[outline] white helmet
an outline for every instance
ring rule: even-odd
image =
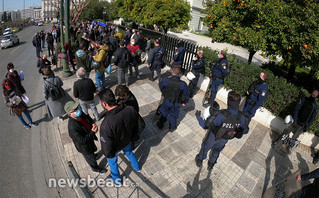
[[[187,74],[187,78],[188,80],[192,80],[196,77],[192,72],[188,72]]]
[[[206,107],[203,114],[204,118],[205,121],[210,115],[210,106],[209,106],[207,107]]]
[[[294,122],[294,120],[292,116],[293,115],[287,115],[284,120],[285,124],[290,124]]]

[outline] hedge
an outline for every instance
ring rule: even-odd
[[[267,96],[265,101],[262,106],[270,111],[275,115],[283,118],[288,115],[293,113],[295,107],[300,98],[304,96],[308,97],[311,94],[303,88],[287,82],[285,78],[276,76],[273,72],[256,65],[249,65],[245,62],[237,60],[235,55],[227,55],[230,67],[230,71],[229,75],[225,78],[224,86],[228,89],[234,90],[244,96],[246,92],[251,84],[258,79],[259,75],[262,71],[268,72],[270,77],[268,81],[269,92]],[[218,52],[208,47],[200,47],[204,52],[206,61],[205,70],[205,74],[207,77],[211,73],[209,65],[214,64],[219,60],[217,56]],[[310,129],[313,133],[319,130],[319,116],[317,115],[316,119]],[[317,104],[319,104],[317,98],[316,100]]]

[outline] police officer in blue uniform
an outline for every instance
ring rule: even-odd
[[[199,50],[197,53],[197,56],[194,57],[192,64],[192,68],[191,72],[195,75],[195,78],[194,79],[190,81],[189,86],[190,98],[191,98],[195,95],[196,91],[197,84],[201,73],[203,73],[205,69],[205,61],[204,52],[203,50]]]
[[[184,46],[182,45],[184,45],[183,41],[179,41],[177,44],[177,46],[175,48],[176,51],[173,57],[173,63],[171,64],[175,65],[179,65],[181,66],[183,62],[185,51]]]
[[[208,130],[206,135],[202,143],[200,151],[195,158],[196,166],[198,167],[202,166],[202,161],[207,158],[207,153],[211,150],[208,162],[207,170],[211,170],[217,161],[220,153],[222,151],[229,139],[235,138],[241,138],[243,134],[248,133],[247,121],[247,117],[242,113],[238,111],[241,96],[233,90],[228,93],[228,97],[227,106],[228,106],[227,110],[215,111],[215,114],[209,116],[205,122],[200,115],[200,110],[196,110],[196,116],[201,127]]]
[[[228,61],[226,58],[226,53],[224,50],[220,50],[222,51],[219,51],[218,56],[219,59],[216,65],[209,66],[212,72],[212,78],[211,91],[212,89],[211,98],[211,104],[213,104],[215,100],[219,86],[222,84],[223,84],[225,78],[228,74],[228,68],[229,66]]]
[[[269,74],[266,72],[261,72],[257,81],[250,86],[248,93],[248,98],[245,103],[245,105],[243,109],[243,111],[247,113],[248,117],[250,118],[254,117],[255,114],[258,108],[262,105],[268,94],[269,90],[268,91],[268,86],[266,82],[269,78]]]
[[[169,123],[169,131],[171,132],[177,129],[177,125],[176,121],[179,115],[180,105],[185,106],[186,102],[187,104],[189,100],[189,92],[188,87],[186,83],[180,79],[179,75],[181,71],[180,66],[176,65],[172,67],[172,76],[168,78],[167,77],[162,80],[159,85],[159,86],[164,98],[161,107],[159,108],[161,115],[160,119],[157,123],[157,127],[161,130],[168,117]]]
[[[158,79],[162,78],[161,77],[161,70],[165,65],[164,61],[162,60],[165,55],[166,55],[166,49],[165,51],[164,47],[160,46],[160,40],[158,39],[156,39],[154,43],[155,46],[152,52],[148,61],[148,63],[147,67],[150,68],[151,72],[149,79],[149,80],[154,81],[154,71],[156,71]]]

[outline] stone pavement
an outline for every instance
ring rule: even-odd
[[[195,115],[196,109],[204,110],[201,104],[204,92],[199,90],[186,106],[181,108],[178,120],[178,129],[172,133],[168,132],[168,123],[160,131],[156,126],[157,118],[155,114],[161,95],[158,85],[158,81],[152,82],[147,79],[149,71],[145,64],[140,66],[141,79],[137,80],[133,77],[133,83],[129,87],[136,97],[140,106],[140,113],[146,121],[146,128],[142,134],[135,152],[142,170],[140,173],[134,171],[123,153],[119,154],[118,162],[121,175],[127,178],[129,187],[106,187],[88,186],[94,197],[218,197],[242,197],[260,197],[266,189],[297,170],[308,172],[315,168],[307,148],[295,148],[290,156],[278,151],[272,150],[270,146],[272,138],[277,135],[268,128],[253,120],[250,122],[250,132],[241,139],[230,140],[225,147],[212,171],[207,171],[207,159],[201,168],[197,168],[194,161],[195,156],[199,151],[205,132],[198,124]],[[92,172],[81,154],[77,152],[68,134],[67,127],[68,120],[61,121],[57,120],[55,127],[65,152],[65,160],[71,161],[81,178],[88,178],[88,175],[96,180],[101,179],[105,180],[109,176],[110,171],[103,175],[99,175]],[[73,83],[78,79],[74,76],[67,78],[62,78],[64,83],[63,87],[73,98]],[[117,83],[117,73],[114,69],[111,75],[107,76],[107,86],[114,90]],[[100,151],[99,166],[105,166],[109,169],[105,158]],[[90,77],[94,80],[95,71],[92,71]],[[98,104],[98,111],[102,113],[102,106]],[[223,109],[226,105],[217,100]],[[165,75],[169,75],[169,71],[161,71]],[[96,142],[99,151],[101,142]],[[61,71],[55,74],[61,76]],[[92,111],[88,110],[92,117]]]

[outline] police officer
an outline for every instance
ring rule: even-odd
[[[204,52],[203,50],[199,50],[197,53],[197,56],[195,56],[192,62],[192,68],[191,72],[195,75],[195,78],[194,79],[190,81],[189,86],[190,98],[191,98],[195,95],[196,91],[197,84],[199,79],[200,73],[203,73],[205,68],[205,63]]]
[[[243,114],[238,111],[241,96],[233,90],[228,93],[228,97],[227,106],[228,106],[227,110],[216,111],[216,114],[209,116],[205,122],[200,115],[200,111],[196,110],[196,116],[200,125],[205,129],[209,129],[202,143],[200,151],[195,158],[196,166],[199,167],[202,165],[202,160],[206,159],[208,151],[212,150],[209,158],[207,170],[211,170],[215,164],[218,158],[220,153],[223,149],[228,141],[228,139],[237,138],[241,138],[243,134],[248,133],[247,121],[247,117]]]
[[[169,121],[169,131],[172,132],[176,130],[177,126],[176,121],[178,117],[180,108],[180,103],[183,107],[189,100],[189,92],[188,87],[186,83],[180,79],[179,75],[181,71],[180,67],[178,65],[174,65],[172,68],[172,76],[168,78],[167,77],[165,78],[160,82],[159,86],[164,98],[161,106],[159,109],[161,113],[161,117],[157,123],[157,127],[161,130],[168,117]]]
[[[166,54],[166,50],[161,46],[160,45],[160,40],[158,39],[156,39],[154,43],[155,46],[152,52],[148,61],[148,63],[147,67],[150,68],[151,72],[149,79],[149,80],[154,81],[154,70],[155,72],[156,70],[158,79],[162,78],[161,77],[161,68],[164,67],[165,64],[162,59]]]
[[[224,50],[220,50],[222,51],[219,51],[218,56],[219,59],[216,65],[209,66],[212,72],[212,78],[211,91],[212,89],[211,98],[211,104],[213,104],[215,100],[219,86],[222,84],[223,84],[225,78],[228,74],[228,68],[229,66],[228,61],[226,58],[226,53]]]
[[[172,65],[182,65],[184,57],[185,51],[184,46],[182,45],[184,45],[183,41],[180,40],[180,42],[179,40],[175,48],[176,51],[173,57],[172,61]]]
[[[248,117],[250,118],[254,117],[255,114],[257,110],[263,103],[265,99],[268,94],[268,86],[266,82],[269,78],[269,74],[266,72],[261,72],[259,76],[258,81],[254,82],[250,87],[248,93],[248,98],[245,103],[243,110],[243,111],[247,113]]]

